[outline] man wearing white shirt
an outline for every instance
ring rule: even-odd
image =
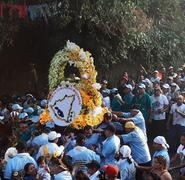
[[[39,151],[37,155],[37,159],[41,156],[47,157],[45,158],[48,160],[50,160],[52,157],[54,155],[58,157],[59,156],[63,153],[64,148],[63,146],[59,146],[57,145],[58,139],[59,137],[60,139],[61,135],[60,133],[56,133],[55,131],[51,131],[48,135],[48,139],[49,143],[40,147]]]
[[[183,101],[184,99],[182,95],[179,95],[177,99],[177,103],[173,104],[171,108],[169,117],[167,125],[167,129],[169,130],[169,137],[170,151],[174,154],[178,146],[178,142],[179,142],[181,134],[185,132],[185,104],[183,104]],[[171,124],[171,128],[170,126]]]
[[[150,119],[152,119],[153,135],[155,137],[159,135],[163,136],[165,135],[166,119],[166,112],[168,109],[169,102],[166,96],[160,93],[162,92],[160,88],[161,87],[158,87],[154,89],[154,95],[151,96],[152,106],[151,112],[151,116]],[[163,131],[160,130],[163,129]]]

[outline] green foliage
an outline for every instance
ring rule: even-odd
[[[53,28],[53,34],[58,34],[50,37],[52,44],[56,44],[56,47],[63,46],[64,42],[68,39],[76,42],[85,48],[91,51],[95,57],[95,62],[98,67],[102,69],[106,69],[115,64],[122,62],[129,62],[137,64],[141,63],[150,68],[151,68],[159,63],[178,65],[184,61],[185,53],[185,20],[184,11],[185,4],[183,0],[61,0],[60,6],[58,6],[55,17],[51,19]],[[0,22],[0,46],[9,42],[16,31],[14,31],[15,28],[8,28],[16,25],[11,25],[8,23]],[[63,38],[59,40],[62,36]]]

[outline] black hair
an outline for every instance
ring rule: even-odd
[[[130,164],[132,164],[133,161],[132,160],[130,157],[127,157],[127,162]]]
[[[115,133],[116,131],[116,130],[115,126],[111,123],[109,123],[105,129],[106,130],[111,131],[109,132]]]
[[[108,112],[104,114],[104,118],[107,117],[107,118],[112,119],[112,113]]]
[[[78,180],[90,180],[88,176],[81,170],[79,170],[76,174],[75,179]]]
[[[87,131],[93,128],[91,127],[93,126],[87,125],[84,127],[84,131],[86,131],[87,129]]]
[[[50,132],[50,128],[46,127],[43,129],[43,131],[44,133],[49,134]]]
[[[100,169],[100,165],[97,161],[93,160],[85,166],[89,167],[87,168],[96,168],[94,169],[98,170]]]
[[[16,148],[18,152],[22,152],[26,151],[27,147],[26,143],[25,143],[21,141],[20,140],[16,146]]]
[[[28,175],[28,170],[30,165],[35,165],[32,163],[27,163],[24,167],[24,171],[25,175]]]
[[[45,157],[44,156],[40,156],[37,160],[37,163],[39,166],[41,162],[44,161],[45,161]]]
[[[78,134],[76,138],[76,142],[78,145],[82,145],[84,140],[85,140],[85,136],[82,134]]]
[[[48,140],[49,143],[54,143],[56,139],[52,140]]]

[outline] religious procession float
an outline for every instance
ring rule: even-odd
[[[59,126],[71,126],[76,129],[80,129],[88,125],[92,126],[96,126],[102,122],[104,114],[109,110],[107,108],[101,107],[102,103],[102,99],[99,90],[101,86],[96,81],[97,73],[95,69],[93,57],[91,55],[88,51],[85,51],[73,42],[67,41],[66,46],[61,50],[57,52],[51,62],[49,72],[49,85],[48,106],[40,116],[40,123],[44,124],[48,122],[53,122]],[[76,74],[71,72],[70,67],[76,69]],[[68,69],[68,72],[65,70]]]

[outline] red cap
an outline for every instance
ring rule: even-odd
[[[115,165],[105,165],[103,168],[106,174],[110,177],[117,177],[117,176],[119,172],[119,170],[117,166]]]

